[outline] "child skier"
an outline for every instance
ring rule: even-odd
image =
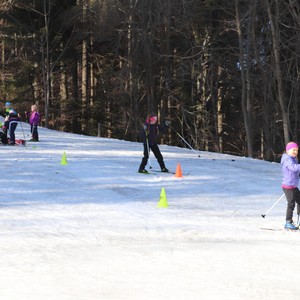
[[[12,108],[12,106],[10,102],[6,102],[5,105],[5,109],[1,114],[5,119],[9,114],[9,113]]]
[[[287,201],[286,219],[286,223],[284,228],[290,230],[298,230],[299,223],[296,227],[293,222],[293,211],[297,202],[297,208],[298,220],[299,222],[300,206],[300,192],[298,188],[299,180],[300,169],[300,165],[297,160],[298,150],[298,145],[294,142],[289,142],[286,146],[286,151],[283,155],[281,159],[282,171],[282,187],[286,197]]]
[[[29,121],[31,128],[32,139],[29,141],[37,142],[39,141],[38,132],[38,125],[40,118],[40,116],[37,110],[37,105],[32,105],[31,107],[31,111],[29,119]]]
[[[5,104],[6,108],[6,113],[5,122],[3,127],[3,131],[5,135],[6,139],[7,137],[7,132],[9,133],[10,139],[9,145],[15,145],[15,131],[17,127],[19,121],[21,120],[18,114],[12,107],[10,102],[8,102]]]
[[[154,113],[147,118],[142,130],[141,133],[144,149],[144,156],[142,159],[138,172],[141,173],[148,173],[148,172],[145,168],[147,164],[149,157],[149,153],[150,149],[151,149],[159,164],[162,172],[167,172],[169,171],[165,166],[164,160],[157,143],[158,132],[164,132],[165,129],[170,125],[169,121],[165,121],[165,122],[164,126],[160,125],[158,125],[157,121],[158,119],[156,115]]]
[[[4,118],[8,118],[9,113],[11,109],[12,109],[11,104],[10,102],[6,102],[5,105],[5,109],[3,110],[1,110],[0,115]]]

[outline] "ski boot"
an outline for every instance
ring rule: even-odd
[[[287,221],[284,227],[286,230],[294,230],[292,231],[297,230],[300,229],[294,225],[293,222],[294,221]]]

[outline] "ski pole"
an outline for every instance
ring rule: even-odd
[[[286,194],[284,194],[269,208],[264,214],[261,215],[264,219],[265,217],[277,204],[284,196]]]
[[[24,141],[25,145],[26,145],[26,139],[23,127],[22,123],[20,120],[21,127],[23,134],[24,139],[25,143]]]
[[[171,126],[169,125],[170,128],[184,141],[188,147],[196,153],[197,153],[198,157],[200,157],[200,153],[199,155],[198,152],[193,148],[192,147],[178,132]]]

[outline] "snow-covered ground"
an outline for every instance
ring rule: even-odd
[[[0,203],[0,300],[107,300],[179,299],[268,300],[298,299],[300,295],[299,273],[300,267],[300,232],[287,232],[282,230],[285,218],[286,199],[282,200],[265,218],[261,217],[282,194],[280,185],[281,171],[279,164],[245,158],[200,151],[201,158],[194,151],[165,145],[160,147],[168,168],[174,171],[179,162],[183,173],[191,173],[179,179],[172,174],[143,175],[136,173],[142,157],[142,144],[118,140],[76,135],[39,128],[41,142],[20,146],[0,146],[2,175],[0,179],[1,186]],[[157,208],[162,188],[166,191],[169,208]],[[29,139],[29,126],[23,122],[24,135]],[[22,128],[19,124],[16,134],[18,138],[23,138]],[[66,153],[68,165],[61,165],[62,154]],[[151,156],[152,169],[159,169],[156,160]]]

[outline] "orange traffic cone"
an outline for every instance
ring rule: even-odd
[[[182,173],[181,167],[179,162],[176,169],[175,177],[179,178],[184,176],[181,175],[183,174]]]

